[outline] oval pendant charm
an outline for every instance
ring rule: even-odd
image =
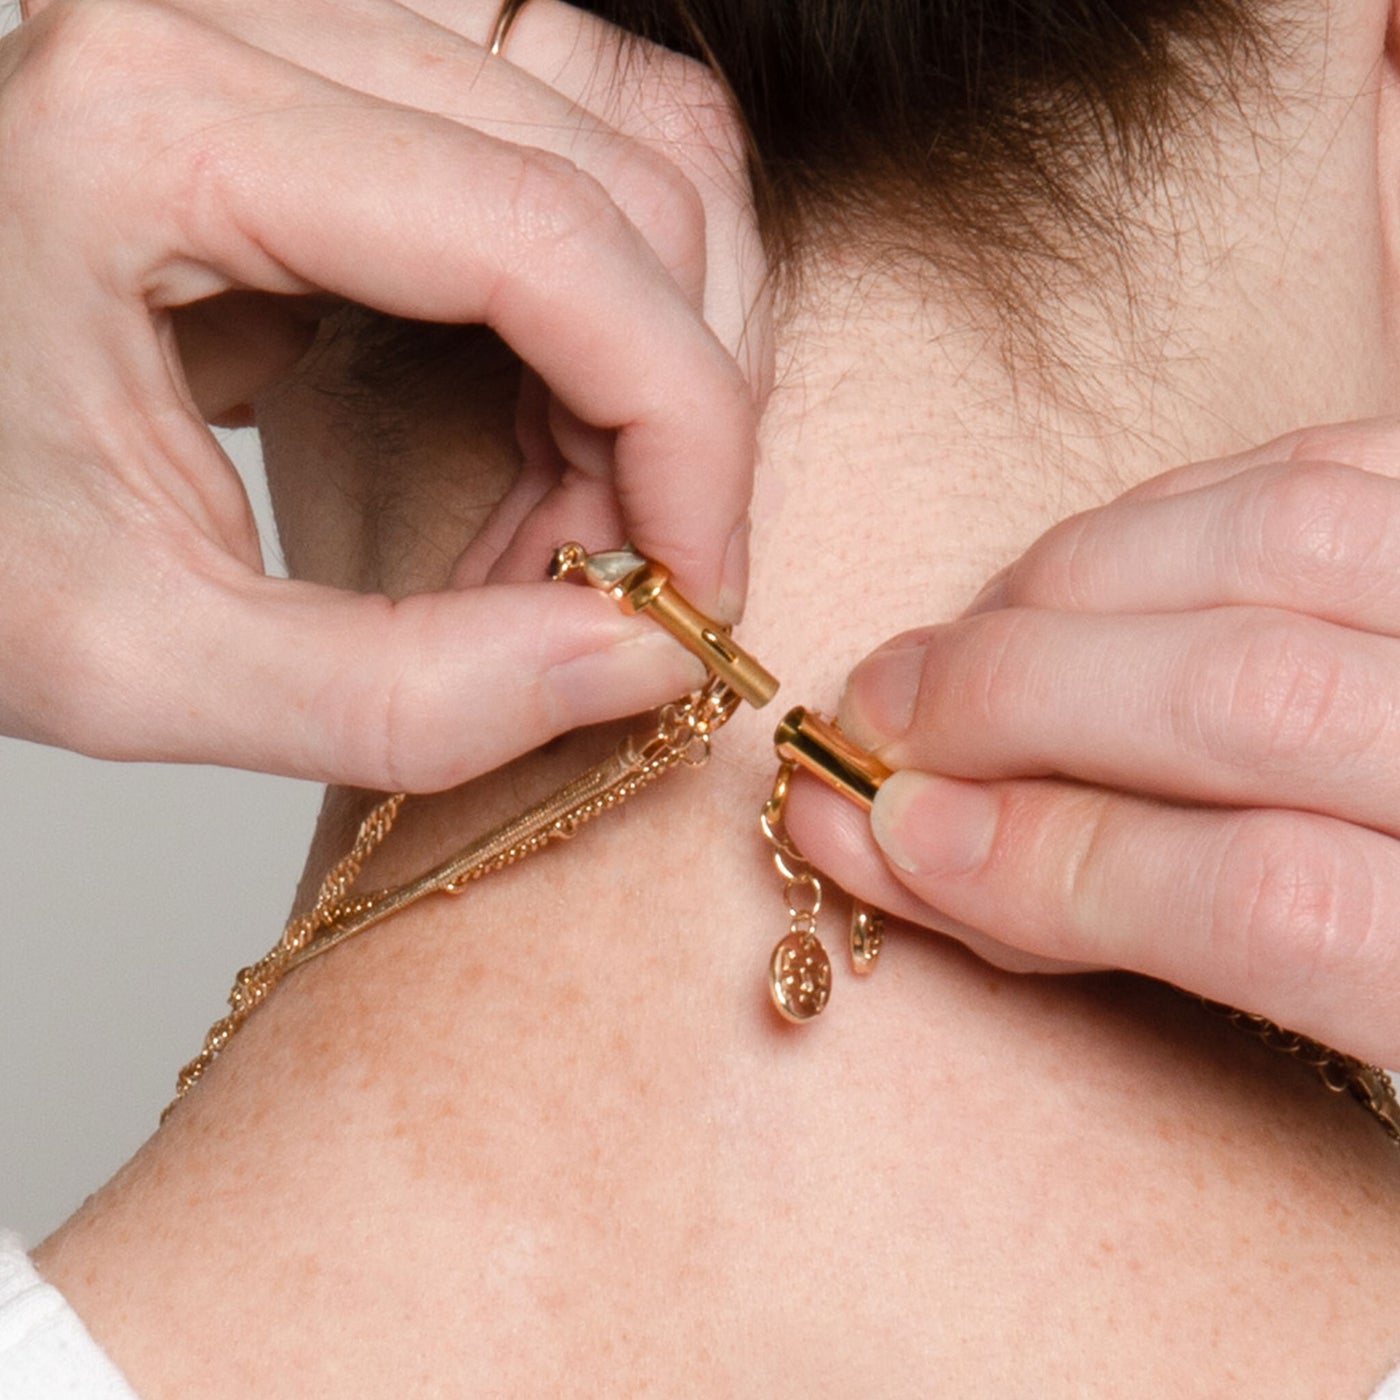
[[[820,940],[812,932],[792,932],[775,946],[770,962],[769,973],[770,993],[775,1007],[788,1020],[795,1023],[805,1022],[820,1014],[829,999],[831,980],[830,960]]]
[[[849,948],[852,967],[857,974],[866,975],[872,971],[881,950],[884,928],[884,917],[881,911],[857,902],[852,907],[849,937]]]

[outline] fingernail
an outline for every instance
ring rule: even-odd
[[[966,617],[981,613],[998,610],[1007,606],[1009,591],[1008,583],[1012,567],[1008,566],[992,577],[982,588],[962,615]]]
[[[747,591],[749,570],[750,519],[746,516],[730,537],[723,562],[720,593],[716,606],[718,620],[736,625],[742,618]]]
[[[842,728],[856,744],[877,750],[903,736],[912,724],[926,653],[923,646],[903,646],[877,651],[858,665],[849,678],[838,708],[838,717]]]
[[[966,874],[980,866],[990,854],[998,823],[999,805],[993,794],[980,784],[901,769],[888,778],[880,788],[871,813],[872,830],[877,843],[893,865],[910,874],[925,876],[949,876]]]
[[[661,705],[703,685],[707,676],[703,664],[668,636],[658,631],[645,633],[602,650],[577,657],[548,669],[543,678],[551,721],[558,732],[635,713]]]

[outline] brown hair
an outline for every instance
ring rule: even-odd
[[[1069,252],[1041,223],[1047,217],[1062,230],[1112,237],[1119,227],[1100,174],[1107,160],[1118,188],[1151,175],[1166,138],[1183,136],[1197,113],[1217,113],[1262,71],[1260,0],[578,0],[581,7],[625,29],[713,64],[730,88],[751,136],[756,192],[771,251],[779,261],[811,236],[840,235],[872,220],[920,234],[937,229],[958,245],[1018,253]]]
[[[1276,6],[1263,24],[1264,0],[575,0],[578,6],[630,33],[709,63],[728,86],[748,134],[754,192],[774,274],[792,289],[809,248],[858,247],[863,259],[934,275],[976,300],[997,319],[1005,356],[1051,376],[1074,355],[1044,314],[1066,282],[1097,297],[1133,293],[1132,249],[1141,230],[1134,202],[1167,171],[1179,180],[1180,150],[1196,135],[1207,147],[1215,124],[1233,108],[1242,117],[1268,89],[1265,77],[1282,28]],[[357,327],[365,345],[355,378],[375,390],[396,379],[401,393],[463,341],[464,328],[417,328],[372,315]]]

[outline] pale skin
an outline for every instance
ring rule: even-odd
[[[771,780],[770,711],[731,724],[708,771],[660,787],[565,847],[402,917],[306,968],[275,993],[160,1134],[37,1255],[144,1396],[705,1394],[1364,1397],[1400,1354],[1400,1179],[1393,1148],[1361,1111],[1171,992],[1129,982],[1003,973],[914,927],[931,922],[1014,961],[1018,943],[1060,959],[1111,961],[1099,940],[1028,938],[1010,915],[981,919],[987,884],[895,879],[858,813],[797,793],[791,823],[810,855],[900,915],[880,969],[863,985],[840,972],[826,1018],[802,1032],[780,1025],[763,999],[763,965],[784,917],[754,819]],[[1127,491],[1185,460],[1213,460],[1307,421],[1370,418],[1395,401],[1385,172],[1396,168],[1383,6],[1337,14],[1326,51],[1299,46],[1283,73],[1268,150],[1223,121],[1189,236],[1139,249],[1133,343],[1111,304],[1064,301],[1056,316],[1113,374],[1083,379],[1077,407],[1014,385],[968,300],[828,257],[779,325],[776,386],[762,428],[746,643],[785,681],[783,700],[834,706],[878,619],[892,635],[962,614],[990,575],[1010,564],[1004,600],[916,644],[941,650],[919,671],[918,729],[993,769],[991,795],[1054,828],[1064,817],[1061,746],[1014,747],[1025,726],[980,712],[992,739],[944,726],[936,680],[961,666],[974,690],[994,642],[1027,675],[1042,631],[1060,645],[1065,615],[1145,617],[1095,676],[1092,804],[1117,803],[1114,730],[1152,731],[1126,708],[1166,630],[1216,622],[1210,570],[1191,570],[1189,608],[1133,530],[1208,546],[1179,475],[1137,493],[1167,512],[1143,527]],[[336,400],[333,356],[311,376],[257,399],[290,562],[320,587],[365,580],[391,597],[452,575],[483,506],[480,483],[507,488],[516,464],[509,396],[443,391],[414,409]],[[366,878],[403,879],[608,746],[583,734],[460,791],[414,803]],[[1383,427],[1313,437],[1301,460],[1345,461],[1298,475],[1388,490]],[[392,472],[395,550],[333,508]],[[333,791],[308,866],[308,886],[347,841],[364,796]],[[1101,566],[1063,606],[1063,543],[1099,521]],[[1243,520],[1236,465],[1190,469],[1226,519]],[[882,722],[868,665],[843,702],[846,722],[872,740]],[[1037,685],[1035,721],[1049,732],[1087,663],[1079,640],[1061,687]],[[475,570],[524,567],[507,542],[470,555]],[[535,0],[538,42],[569,12]],[[1116,931],[1154,942],[1141,909]],[[1285,448],[1249,471],[1291,475]],[[1033,861],[1006,875],[1035,888]]]
[[[1390,420],[1301,433],[1240,456],[1178,470],[1044,535],[957,624],[906,634],[857,668],[840,707],[845,727],[903,772],[878,796],[870,830],[884,858],[874,870],[951,917],[1035,955],[1132,968],[1256,1010],[1379,1063],[1395,1062],[1400,971],[1400,809],[1388,777],[1397,724],[1396,661],[1400,425]],[[869,879],[855,859],[841,867],[854,887]]]
[[[1316,167],[1290,223],[1273,225],[1277,188],[1262,158],[1254,207],[1225,193],[1208,204],[1203,221],[1248,248],[1229,263],[1235,299],[1213,274],[1186,293],[1145,357],[1161,354],[1137,407],[1116,418],[1119,430],[1173,439],[1196,464],[1158,472],[1107,441],[1081,450],[1100,459],[1059,498],[1082,507],[1030,544],[1006,548],[1003,568],[952,621],[896,636],[854,669],[838,707],[844,727],[900,771],[879,796],[869,824],[810,786],[797,796],[791,821],[814,858],[853,891],[916,922],[951,933],[1008,967],[1124,966],[1260,1012],[1378,1064],[1400,1064],[1400,796],[1388,779],[1397,743],[1396,637],[1400,635],[1400,425],[1397,406],[1392,308],[1400,234],[1396,213],[1397,57],[1389,9],[1379,4],[1337,31],[1320,87],[1345,71],[1344,91],[1359,94]],[[1294,431],[1258,447],[1246,445],[1276,428],[1329,419],[1367,420]],[[1354,221],[1346,232],[1325,229],[1333,199]],[[1224,362],[1189,363],[1197,345],[1214,343]],[[1185,253],[1176,294],[1193,281]],[[1264,204],[1278,248],[1260,230]]]

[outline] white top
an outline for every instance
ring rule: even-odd
[[[38,1275],[17,1237],[0,1231],[0,1400],[139,1400],[90,1335],[61,1294]]]

